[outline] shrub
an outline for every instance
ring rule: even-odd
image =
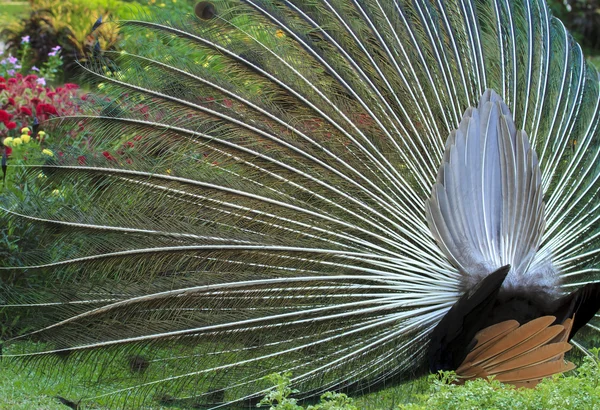
[[[33,52],[31,56],[32,64],[39,66],[46,62],[48,54],[57,45],[62,48],[65,61],[65,78],[71,78],[77,70],[77,61],[84,61],[95,52],[94,49],[97,42],[101,50],[112,50],[117,48],[117,44],[120,38],[118,27],[113,24],[103,24],[92,31],[98,18],[108,22],[113,17],[126,19],[134,16],[140,9],[127,2],[118,0],[30,0],[31,10],[29,15],[19,21],[15,21],[0,33],[0,37],[5,40],[8,51],[14,55],[17,55],[23,37],[29,37]]]

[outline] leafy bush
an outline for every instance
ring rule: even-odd
[[[322,395],[320,403],[303,407],[290,397],[299,392],[290,387],[290,373],[269,375],[266,379],[275,386],[261,401],[259,406],[270,406],[268,410],[355,410],[359,408],[396,408],[404,410],[485,409],[517,409],[521,410],[554,409],[570,409],[583,410],[600,408],[600,368],[598,356],[600,350],[592,349],[592,356],[585,357],[577,369],[567,375],[559,375],[545,380],[534,389],[517,389],[494,380],[480,379],[468,382],[464,385],[453,384],[457,376],[451,371],[429,376],[429,391],[414,395],[408,404],[392,405],[379,399],[375,407],[365,404],[369,401],[362,398],[353,400],[345,395],[329,392]],[[379,398],[386,394],[386,390],[369,395]],[[396,403],[407,398],[396,398]]]
[[[101,50],[115,50],[120,39],[118,27],[113,24],[103,24],[93,30],[99,17],[105,22],[114,17],[123,19],[132,18],[141,8],[125,1],[116,0],[30,0],[31,10],[29,15],[19,21],[15,21],[2,31],[0,35],[6,43],[7,48],[13,55],[17,55],[23,37],[30,37],[31,47],[34,52],[31,57],[32,64],[40,67],[47,59],[48,54],[57,45],[62,48],[65,61],[65,78],[71,78],[77,70],[77,61],[84,61],[95,52],[96,42]]]
[[[299,391],[290,387],[290,373],[280,374],[275,373],[268,376],[264,379],[275,385],[260,402],[257,407],[268,405],[270,410],[359,410],[354,404],[353,400],[346,395],[341,393],[326,392],[322,395],[318,404],[305,407],[298,405],[296,399],[289,397]]]
[[[573,372],[566,375],[559,375],[546,379],[534,389],[516,389],[512,386],[503,384],[497,381],[481,379],[467,382],[464,386],[453,384],[455,376],[452,372],[448,372],[430,376],[430,390],[428,394],[418,395],[416,403],[400,405],[399,408],[404,410],[447,409],[513,409],[526,410],[549,409],[579,409],[583,410],[600,408],[600,371],[598,355],[599,349],[592,349],[593,356],[585,357],[582,364]]]

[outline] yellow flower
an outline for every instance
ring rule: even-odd
[[[279,29],[275,33],[278,38],[283,38],[285,36],[285,32],[283,30]]]
[[[63,195],[62,191],[58,189],[55,189],[52,191],[52,195],[58,197],[63,197]]]
[[[37,177],[39,179],[47,179],[47,176],[43,173],[39,173]]]
[[[23,134],[28,133],[31,131],[30,128],[26,127],[23,127],[21,130],[22,135]]]
[[[8,147],[12,146],[13,140],[15,140],[11,137],[8,137],[4,139],[3,144],[6,146],[10,146]]]
[[[13,146],[16,147],[22,144],[23,142],[21,138],[14,138],[14,140],[12,142]]]
[[[171,171],[172,173],[171,169],[167,169],[165,170],[166,174],[171,175]]]
[[[28,144],[31,140],[31,138],[29,134],[22,134],[24,135],[20,135],[22,136],[20,137],[23,142],[23,143]]]
[[[54,154],[51,150],[47,149],[43,149],[42,152],[42,153],[51,157],[55,156],[54,155]]]

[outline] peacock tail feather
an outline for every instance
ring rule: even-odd
[[[542,0],[279,0],[217,0],[178,16],[158,14],[120,23],[139,54],[106,52],[84,67],[100,94],[85,101],[87,114],[63,119],[54,134],[75,128],[91,136],[97,146],[125,150],[121,155],[76,157],[67,154],[21,170],[23,185],[48,177],[27,199],[4,195],[5,218],[19,218],[40,229],[41,248],[19,255],[20,265],[2,269],[15,275],[42,275],[44,286],[33,287],[18,281],[0,286],[4,311],[30,318],[36,329],[27,335],[42,342],[13,355],[69,379],[72,375],[101,384],[86,401],[106,395],[125,398],[132,409],[154,400],[188,400],[217,408],[262,396],[269,386],[262,377],[275,372],[291,371],[293,384],[303,398],[334,389],[365,390],[386,382],[411,378],[426,371],[429,334],[474,280],[490,272],[465,272],[451,262],[430,231],[426,207],[444,157],[447,138],[488,89],[494,90],[512,115],[517,130],[523,130],[537,159],[545,228],[531,263],[550,261],[556,273],[557,296],[600,281],[598,241],[600,217],[599,72],[585,62],[580,48]],[[600,322],[596,316],[586,326],[587,332],[599,331]],[[585,350],[586,338],[578,336],[570,342]],[[63,194],[60,201],[49,201],[57,187]]]

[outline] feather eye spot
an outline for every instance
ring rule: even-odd
[[[134,355],[136,356],[132,356],[128,359],[130,371],[133,373],[142,373],[146,371],[149,366],[149,362],[145,357],[138,355]]]
[[[210,20],[215,16],[216,12],[215,6],[211,2],[203,1],[196,4],[195,9],[195,15],[199,18],[203,20]]]

